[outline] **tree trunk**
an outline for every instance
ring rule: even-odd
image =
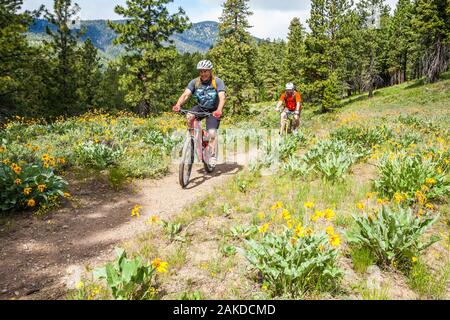
[[[442,73],[446,70],[448,66],[448,62],[446,58],[447,54],[448,54],[446,45],[443,44],[439,37],[434,47],[433,53],[431,55],[427,72],[427,80],[432,83],[437,81]]]

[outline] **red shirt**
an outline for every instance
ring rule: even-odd
[[[301,95],[299,92],[295,92],[295,93],[289,96],[286,95],[286,93],[283,93],[280,98],[280,101],[284,102],[286,107],[289,111],[295,111],[297,106],[298,101],[299,102],[301,103],[302,102]]]

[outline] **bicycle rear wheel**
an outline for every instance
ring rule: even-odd
[[[183,149],[182,155],[179,168],[179,182],[182,188],[186,188],[189,183],[193,165],[194,161],[194,142],[192,137],[188,137],[185,142]]]

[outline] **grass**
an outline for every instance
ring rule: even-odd
[[[353,264],[353,267],[355,271],[359,273],[364,274],[370,266],[374,264],[375,260],[372,255],[371,251],[365,248],[352,248],[351,252],[350,252]]]
[[[408,278],[408,283],[411,288],[422,298],[433,299],[441,300],[446,298],[448,284],[450,279],[450,263],[447,263],[443,268],[436,271],[431,271],[429,266],[427,266],[423,261],[419,261],[413,265]]]
[[[360,285],[357,289],[363,300],[376,300],[374,301],[390,300],[389,292],[389,288],[388,286],[384,286],[380,288],[369,288],[365,283]]]

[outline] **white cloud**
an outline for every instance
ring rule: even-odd
[[[291,20],[295,17],[300,18],[302,24],[306,27],[306,20],[309,16],[309,10],[301,10],[285,12],[285,11],[274,10],[270,10],[254,9],[254,15],[249,18],[249,20],[253,28],[250,30],[253,35],[260,38],[265,38],[278,39],[276,38],[287,39],[288,30]]]

